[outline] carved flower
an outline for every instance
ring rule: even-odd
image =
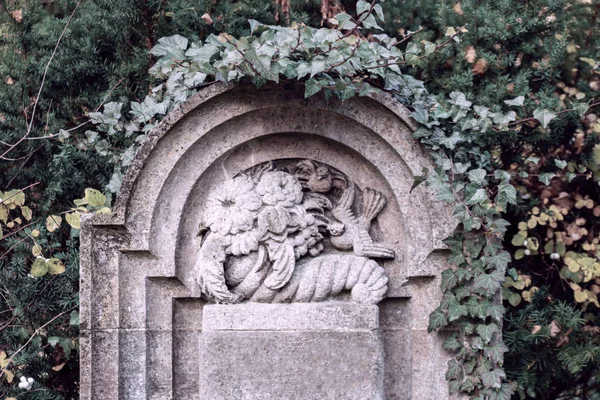
[[[252,229],[259,210],[262,205],[261,199],[254,189],[254,184],[251,179],[245,176],[239,176],[222,184],[212,193],[207,202],[207,207],[204,217],[204,222],[209,229],[222,235],[232,234],[236,234],[240,232],[248,231]]]
[[[272,172],[267,172],[262,175],[256,189],[258,193],[261,197],[263,202],[268,205],[279,205],[285,207],[291,207],[296,204],[300,204],[303,197],[302,188],[299,182],[291,175],[282,171],[276,171]]]

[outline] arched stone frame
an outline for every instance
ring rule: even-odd
[[[380,303],[381,327],[386,359],[386,389],[388,399],[414,399],[447,398],[445,376],[447,356],[442,350],[439,334],[426,334],[428,316],[440,300],[439,275],[446,268],[443,241],[457,225],[448,206],[437,201],[424,184],[409,192],[415,176],[420,175],[423,167],[432,168],[431,160],[411,134],[416,127],[409,117],[407,110],[387,95],[351,99],[344,102],[319,96],[303,99],[303,90],[273,86],[258,90],[249,86],[231,89],[220,85],[214,85],[195,96],[167,117],[149,136],[128,172],[112,214],[95,216],[84,221],[81,236],[81,399],[125,398],[134,399],[198,398],[194,381],[198,367],[191,356],[200,331],[199,322],[202,304],[190,273],[197,247],[196,234],[204,197],[213,185],[250,167],[272,159],[309,158],[326,163],[353,177],[359,185],[377,186],[390,201],[378,220],[387,244],[397,249],[397,259],[383,264],[390,277],[389,298]]]

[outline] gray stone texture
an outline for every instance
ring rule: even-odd
[[[377,371],[383,382],[383,387],[365,383],[376,381],[375,376],[363,377],[367,394],[388,399],[449,399],[444,377],[448,356],[441,348],[442,336],[426,332],[428,315],[440,300],[439,275],[446,267],[443,240],[457,226],[450,209],[436,199],[423,184],[410,192],[414,177],[433,164],[411,133],[416,128],[405,109],[387,95],[357,98],[342,102],[317,96],[304,100],[302,91],[270,85],[259,90],[249,86],[232,88],[216,84],[202,91],[168,116],[150,135],[129,170],[112,213],[83,219],[81,234],[81,399],[212,399],[202,393],[201,379],[225,366],[211,363],[207,354],[228,354],[244,340],[259,348],[270,341],[282,351],[281,368],[255,373],[240,355],[253,355],[250,347],[230,356],[231,368],[245,372],[239,378],[251,382],[268,377],[290,379],[288,368],[308,369],[317,376],[319,369],[309,364],[310,360],[326,362],[319,354],[329,354],[331,360],[349,360],[348,378],[360,371]],[[205,320],[202,315],[208,309],[194,280],[194,266],[200,247],[198,231],[209,193],[219,184],[241,172],[271,160],[308,159],[327,164],[352,178],[359,188],[374,187],[389,200],[372,228],[373,239],[394,249],[396,258],[378,261],[389,278],[387,297],[379,305],[379,332],[370,328],[378,319],[345,309],[335,324],[327,316],[335,305],[327,304],[319,311],[312,311],[312,321],[286,303],[289,314],[273,321],[268,311],[256,311],[257,319],[273,328],[286,321],[294,330],[256,331],[257,321],[249,317],[246,327],[225,314]],[[294,366],[291,353],[312,348],[316,355],[305,352],[301,362]],[[323,382],[327,376],[327,366],[321,366]],[[345,332],[341,327],[354,323],[355,327]],[[350,301],[341,295],[336,301]],[[340,364],[330,369],[339,372]],[[289,399],[304,398],[289,394]]]
[[[384,400],[383,375],[383,351],[378,328],[378,307],[340,303],[323,305],[317,304],[270,305],[254,304],[229,306],[217,305],[206,306],[203,316],[203,332],[201,340],[201,398],[221,400],[288,399],[324,400]],[[264,323],[263,328],[250,318],[254,314]]]

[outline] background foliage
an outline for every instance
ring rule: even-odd
[[[0,1],[0,191],[0,225],[3,233],[0,248],[0,396],[42,399],[77,398],[78,214],[85,211],[105,212],[118,188],[122,174],[147,132],[170,108],[213,79],[240,81],[254,77],[254,84],[272,78],[273,63],[256,75],[242,53],[255,65],[275,55],[266,52],[250,56],[244,43],[233,38],[250,34],[248,19],[300,28],[304,25],[349,28],[338,14],[345,10],[368,24],[356,40],[354,36],[310,39],[308,56],[290,53],[293,68],[277,70],[283,78],[304,82],[308,95],[321,91],[344,98],[379,88],[393,92],[414,111],[413,117],[424,126],[415,135],[432,151],[439,169],[419,177],[436,189],[441,200],[453,202],[463,227],[448,243],[455,268],[444,274],[444,302],[431,316],[431,327],[459,326],[459,335],[451,335],[445,346],[456,354],[447,374],[452,388],[485,398],[540,398],[597,398],[599,382],[600,324],[597,295],[600,291],[599,217],[600,131],[596,105],[600,88],[598,1],[553,0],[507,1],[389,0],[382,4],[383,22],[370,4],[332,1],[161,1]],[[503,289],[507,312],[502,325],[502,309],[493,305],[493,295],[507,273]],[[35,114],[33,110],[48,61],[71,14],[71,20],[47,72]],[[200,52],[201,41],[225,31],[230,35],[207,40],[217,48],[208,54]],[[33,377],[30,391],[18,385],[21,377]],[[504,348],[496,332],[501,329],[509,351],[503,359]],[[324,50],[331,45],[338,47],[338,60]],[[189,61],[187,69],[172,65],[174,59]],[[400,43],[385,39],[372,21]],[[359,57],[355,68],[347,69],[348,57]],[[241,73],[230,77],[231,64],[238,66]],[[373,62],[384,57],[386,66],[375,68]],[[104,189],[107,196],[89,189],[85,187]],[[299,68],[308,69],[307,74],[298,76]]]

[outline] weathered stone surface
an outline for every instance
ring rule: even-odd
[[[206,306],[203,316],[203,332],[201,342],[201,397],[214,400],[295,399],[318,400],[380,400],[384,400],[383,373],[383,351],[377,324],[378,310],[376,306],[338,304],[318,305],[309,304],[275,305],[262,305]],[[264,326],[260,327],[247,316],[257,313]]]
[[[379,315],[377,306],[370,305],[338,303],[331,303],[282,305],[278,304],[252,304],[228,305],[208,305],[203,308],[202,330],[206,332],[211,331],[251,331],[262,330],[279,331],[283,330],[306,331],[341,331],[362,330],[371,331],[379,328]]]
[[[239,376],[241,390],[254,380],[268,386],[255,389],[267,393],[283,381],[292,383],[294,373],[322,371],[321,375],[308,378],[322,383],[319,394],[323,399],[338,390],[332,371],[362,383],[363,391],[350,398],[423,399],[449,399],[444,377],[448,355],[441,349],[442,336],[426,332],[427,316],[440,299],[439,274],[445,268],[443,240],[456,226],[451,211],[422,186],[410,191],[415,176],[433,165],[411,133],[415,127],[403,107],[385,94],[342,102],[317,96],[305,100],[302,93],[278,86],[229,88],[213,84],[168,116],[150,135],[129,170],[112,215],[98,215],[81,223],[81,399],[208,399],[206,381],[201,386],[200,377],[210,373],[217,379],[227,372],[224,364],[210,364],[219,353],[241,369],[242,355],[252,356],[244,345],[232,353],[241,343],[257,347],[267,356],[281,355],[279,378],[263,364],[255,371],[250,364]],[[289,282],[297,282],[302,301],[325,300],[309,312],[292,311],[318,304],[272,304],[254,304],[254,311],[233,310],[244,318],[233,318],[226,307],[217,319],[202,297],[196,265],[206,240],[200,232],[209,210],[209,196],[219,192],[219,186],[242,173],[255,171],[273,162],[276,171],[287,173],[304,182],[303,195],[312,192],[326,196],[333,206],[323,214],[330,219],[328,232],[321,231],[323,248],[316,258],[297,258]],[[350,264],[360,262],[367,272],[383,271],[386,280],[379,309],[379,332],[372,305],[352,304],[351,287],[334,286],[335,274]],[[367,230],[353,237],[373,242],[375,250],[337,234],[336,221],[349,228],[354,225],[333,215],[334,206],[342,204],[357,219],[365,215],[364,197],[371,196],[376,207]],[[226,288],[233,293],[236,281],[249,275],[226,266]],[[354,197],[349,195],[351,185],[335,185],[322,166],[352,182]],[[295,299],[283,294],[285,285],[275,290],[277,303]],[[305,351],[293,364],[293,349]],[[214,353],[200,351],[212,340]],[[231,392],[232,399],[249,393]],[[328,365],[324,354],[337,363]],[[297,399],[292,393],[279,398]],[[325,178],[315,182],[313,173]],[[335,301],[338,312],[330,314]]]

